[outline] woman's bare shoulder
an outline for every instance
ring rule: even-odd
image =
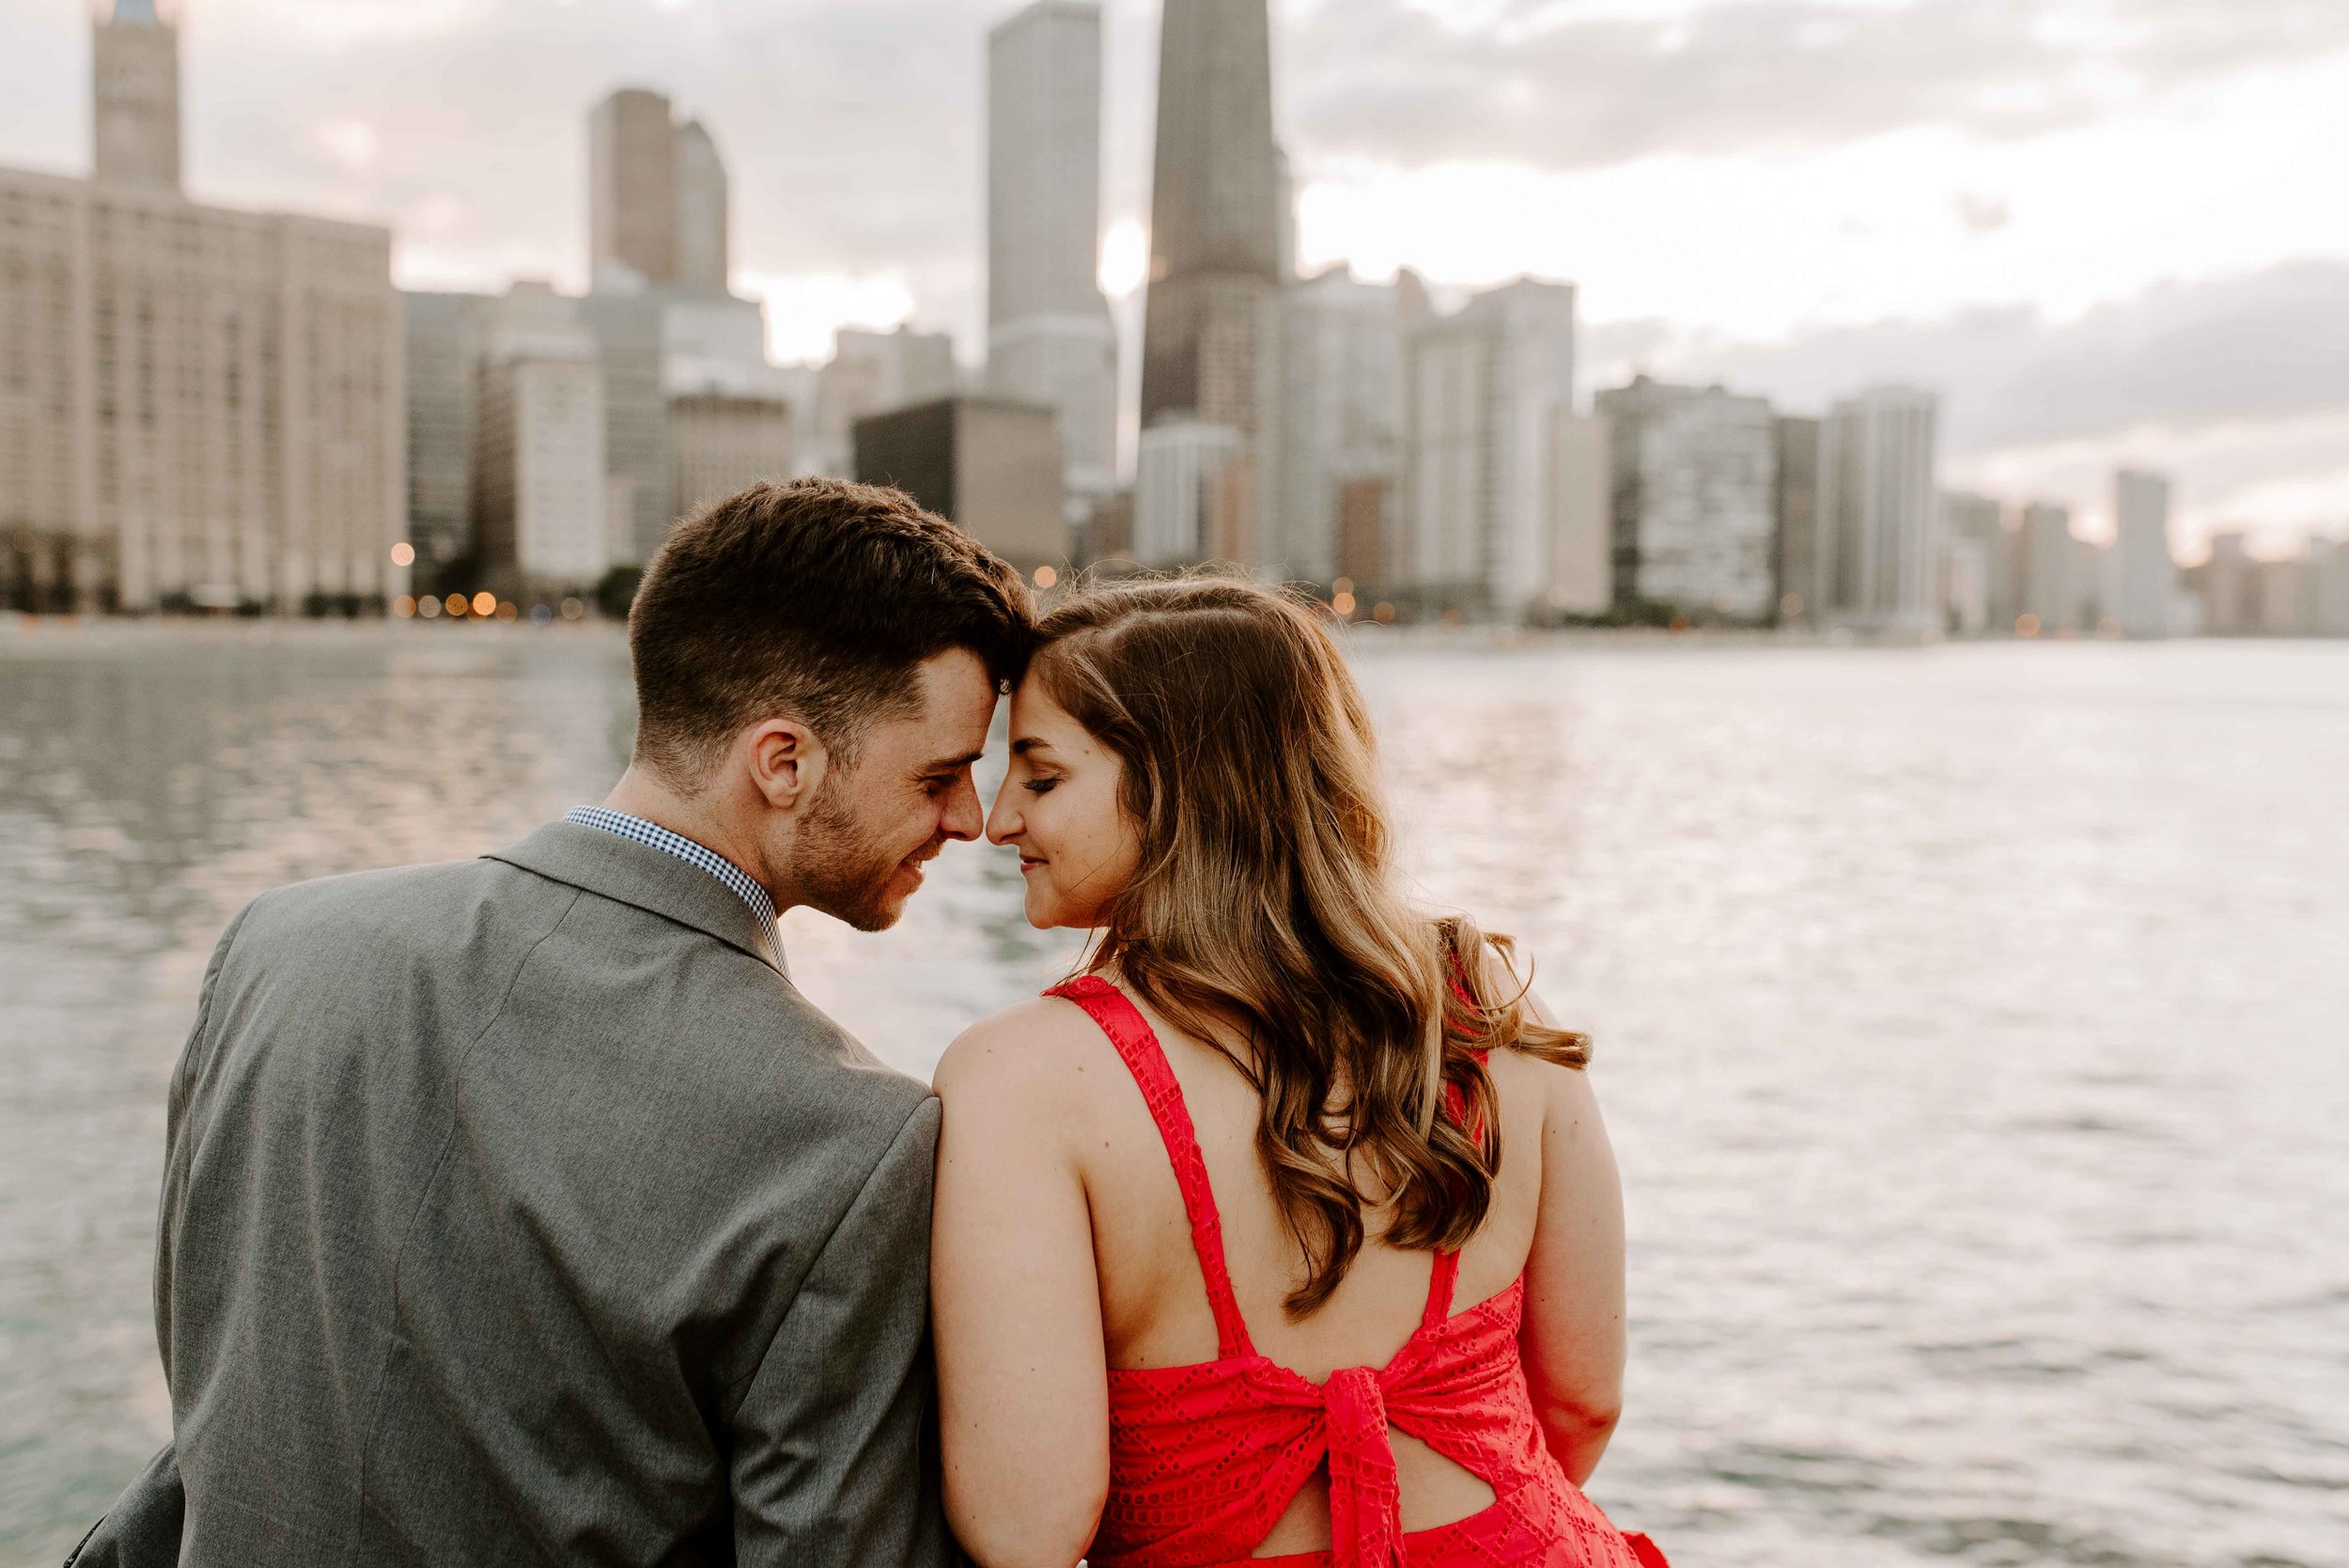
[[[1544,1123],[1563,1114],[1570,1125],[1595,1109],[1595,1101],[1586,1071],[1517,1050],[1495,1051],[1487,1063],[1502,1099],[1540,1107]],[[1514,966],[1488,944],[1485,953],[1487,995],[1506,999],[1523,992],[1528,1016],[1548,1028],[1574,1028],[1573,1023],[1563,1023],[1548,1002],[1532,986],[1532,963],[1519,949]]]
[[[1083,1095],[1112,1051],[1098,1028],[1082,1009],[1064,999],[1047,996],[1014,1003],[969,1027],[949,1045],[933,1076],[933,1088],[950,1105],[996,1103],[1034,1108],[1065,1105]]]

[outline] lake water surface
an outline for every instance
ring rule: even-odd
[[[1554,1011],[1597,1036],[1596,1081],[1626,1174],[1635,1357],[1626,1424],[1590,1490],[1623,1524],[1656,1533],[1680,1568],[1876,1568],[1926,1563],[2341,1568],[2349,1562],[2349,644],[1997,645],[1889,651],[1687,643],[1403,644],[1360,648],[1417,884],[1525,941]],[[0,627],[0,1563],[54,1563],[168,1430],[148,1293],[165,1085],[212,941],[244,899],[288,879],[492,849],[609,787],[632,721],[623,645],[610,631],[492,627]],[[800,913],[785,928],[801,985],[889,1060],[921,1075],[963,1024],[1056,978],[1069,947],[1026,928],[1007,853],[953,846],[897,931],[870,938]]]

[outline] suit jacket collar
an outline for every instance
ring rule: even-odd
[[[788,975],[778,929],[761,921],[736,893],[708,873],[673,855],[598,828],[558,821],[542,826],[519,844],[485,856],[625,904],[708,934]]]

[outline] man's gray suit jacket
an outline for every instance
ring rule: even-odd
[[[265,893],[232,923],[207,972],[197,1021],[172,1084],[157,1266],[157,1321],[176,1436],[81,1550],[87,1568],[174,1560],[229,1568],[315,1568],[321,1564],[914,1565],[948,1560],[927,1419],[926,1234],[939,1106],[924,1086],[885,1067],[801,997],[782,969],[773,933],[714,877],[675,857],[594,828],[557,823],[485,860],[337,877]]]

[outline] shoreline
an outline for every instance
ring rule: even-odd
[[[225,647],[383,644],[421,649],[468,644],[570,641],[602,644],[625,637],[624,623],[601,619],[547,624],[471,619],[431,623],[387,618],[331,619],[175,615],[81,615],[0,611],[0,658],[80,649],[148,646],[164,641]],[[2346,640],[2318,636],[2201,636],[2139,640],[2098,633],[2024,638],[2013,635],[1942,637],[1814,629],[1603,627],[1392,626],[1357,620],[1333,628],[1349,648],[1364,651],[1412,648],[1512,651],[1557,647],[1620,650],[1666,648],[1917,651],[1971,647],[2340,644]]]

